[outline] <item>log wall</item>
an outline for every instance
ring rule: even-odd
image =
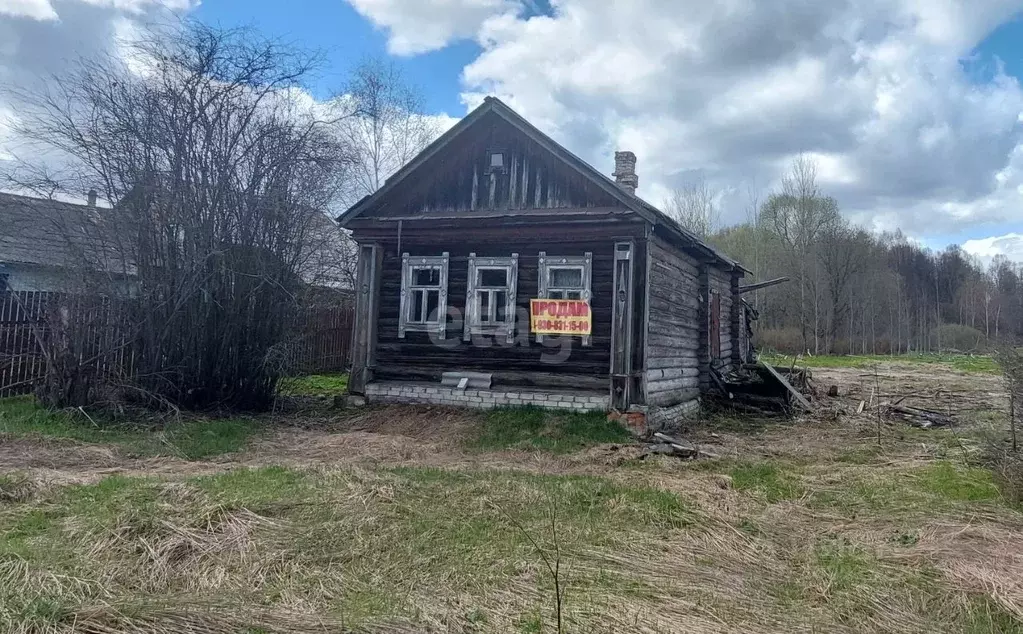
[[[700,380],[699,357],[702,309],[699,299],[700,285],[700,265],[695,259],[675,249],[658,237],[653,237],[648,241],[649,265],[648,319],[646,349],[645,390],[647,405],[665,407],[692,400],[699,395]]]
[[[399,245],[397,232],[355,231],[360,244],[371,240],[383,250],[374,379],[437,381],[444,371],[476,371],[492,373],[495,385],[522,385],[553,388],[608,389],[611,337],[614,255],[614,243],[623,240],[634,239],[639,260],[646,261],[641,242],[642,225],[555,226],[539,222],[526,226],[484,227],[479,223],[463,227],[428,228],[404,226]],[[592,254],[591,305],[593,324],[589,347],[583,345],[582,337],[545,336],[541,343],[529,331],[529,300],[538,296],[538,257],[541,250],[550,257]],[[518,255],[517,317],[515,342],[509,344],[504,337],[477,337],[464,342],[461,317],[465,312],[469,252],[475,252],[478,258]],[[449,252],[447,303],[449,311],[443,339],[432,333],[409,331],[403,339],[398,334],[401,282],[401,253],[424,256]],[[642,311],[638,311],[634,332],[640,332]]]

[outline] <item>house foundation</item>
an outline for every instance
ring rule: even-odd
[[[585,412],[609,410],[610,405],[609,395],[583,391],[567,391],[533,390],[517,388],[503,389],[461,389],[425,382],[389,381],[376,381],[366,385],[366,398],[371,403],[394,403],[439,405],[485,409],[500,407],[533,406],[549,409]]]

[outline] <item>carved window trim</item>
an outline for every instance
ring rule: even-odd
[[[399,319],[399,338],[405,338],[406,332],[434,332],[443,338],[446,330],[448,274],[449,264],[449,253],[445,252],[438,256],[411,256],[406,251],[402,256],[402,278]],[[439,282],[435,284],[415,284],[414,273],[417,269],[435,269],[439,271]],[[413,321],[413,297],[417,291],[424,291],[421,297],[423,321]],[[427,292],[438,291],[437,307],[435,313],[426,314],[426,307],[429,302]]]
[[[592,252],[587,252],[581,256],[549,256],[542,250],[538,257],[538,299],[550,299],[551,292],[560,292],[580,291],[581,298],[589,303],[591,299],[592,289]],[[552,286],[550,278],[551,270],[566,269],[582,270],[582,288],[564,288]],[[582,337],[583,346],[591,346],[591,336],[587,335]],[[535,336],[537,342],[542,342],[544,335],[539,334]]]
[[[471,342],[472,335],[487,334],[498,336],[505,336],[508,343],[513,343],[515,334],[518,254],[514,253],[509,257],[477,257],[475,253],[470,253],[468,260],[468,272],[463,339]],[[478,292],[488,292],[489,317],[494,318],[497,313],[497,307],[494,302],[495,293],[505,292],[505,322],[490,321],[486,324],[481,320],[480,303],[476,301]],[[486,270],[503,270],[506,275],[506,284],[502,287],[489,287],[479,285],[478,272]]]

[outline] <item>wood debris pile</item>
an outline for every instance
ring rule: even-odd
[[[790,414],[793,410],[810,411],[814,409],[811,401],[817,399],[818,391],[809,368],[783,367],[775,367],[765,362],[746,364],[724,376],[712,369],[711,375],[720,397],[719,404],[739,412],[761,416],[772,416],[782,414]]]

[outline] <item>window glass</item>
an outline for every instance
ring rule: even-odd
[[[583,273],[582,269],[573,267],[574,268],[551,267],[549,270],[549,286],[553,288],[581,288],[583,285]]]
[[[490,320],[489,316],[490,304],[490,298],[491,294],[490,291],[480,291],[477,293],[478,309],[479,321],[482,323],[488,323]]]
[[[412,256],[406,252],[402,254],[402,272],[398,332],[399,338],[405,338],[407,331],[439,333],[443,338],[447,329],[446,319],[447,311],[447,292],[449,255],[446,251],[440,255],[422,255]]]
[[[425,317],[423,312],[424,306],[423,298],[426,291],[420,290],[414,290],[411,294],[411,321],[415,323],[421,323],[425,321]]]
[[[515,300],[517,281],[518,255],[513,253],[510,257],[502,256],[477,257],[475,253],[470,253],[468,268],[467,308],[463,336],[466,341],[470,341],[473,333],[507,335],[508,343],[513,343],[515,318]]]
[[[431,290],[426,292],[426,319],[430,321],[439,321],[443,316],[438,315],[439,301],[439,291]]]
[[[478,269],[478,286],[483,287],[507,287],[508,272],[506,269]]]
[[[440,283],[440,269],[435,267],[415,267],[413,270],[413,285],[418,286],[438,286]]]
[[[581,255],[550,255],[543,251],[539,253],[539,298],[590,302],[591,297],[592,252],[587,252]],[[590,335],[584,335],[581,342],[585,346],[591,345]],[[536,342],[542,342],[545,335],[537,333]]]
[[[493,292],[496,311],[496,321],[503,323],[507,322],[507,291],[496,291]]]

